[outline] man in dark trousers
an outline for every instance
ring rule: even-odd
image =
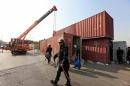
[[[58,57],[58,68],[57,73],[55,79],[56,80],[51,80],[51,83],[55,86],[57,86],[57,84],[61,75],[61,72],[64,72],[65,76],[67,81],[65,85],[67,86],[71,86],[70,81],[69,73],[68,73],[70,65],[69,66],[68,53],[68,48],[65,44],[64,40],[62,38],[59,43],[60,47],[60,49],[58,53],[56,54],[58,55],[54,55]]]
[[[119,64],[122,64],[123,62],[123,50],[119,48],[121,47],[118,47],[117,52],[117,59]]]
[[[50,63],[51,57],[52,56],[51,51],[52,53],[52,48],[50,44],[48,44],[48,48],[47,46],[45,57],[46,57],[48,61],[48,65]]]

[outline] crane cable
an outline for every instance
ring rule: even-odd
[[[54,11],[53,23],[53,31],[56,31],[56,11]]]

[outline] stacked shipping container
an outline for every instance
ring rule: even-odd
[[[102,12],[96,15],[81,21],[77,23],[76,24],[76,35],[82,36],[84,38],[88,38],[103,37],[110,37],[112,40],[114,36],[113,33],[113,20],[106,12],[105,10],[104,12]]]
[[[104,37],[108,37],[112,39],[114,39],[113,26],[113,20],[111,16],[105,11],[102,12],[98,14],[83,20],[67,27],[63,29],[56,32],[55,35],[59,35],[65,33],[63,32],[68,33],[80,36],[83,38],[91,38]]]
[[[71,38],[73,38],[72,34],[77,36],[81,36],[83,39],[82,44],[83,42],[82,48],[83,46],[83,55],[82,55],[84,59],[88,60],[99,61],[105,63],[109,61],[109,56],[110,58],[109,51],[109,47],[111,46],[110,44],[111,40],[115,39],[114,38],[113,21],[112,17],[105,11],[102,12],[98,14],[88,18],[76,23],[69,26],[61,30],[57,31],[54,33],[52,38],[47,40],[52,40],[48,43],[53,43],[52,45],[54,45],[55,38],[57,38],[57,37],[62,35],[62,37],[64,33],[68,33],[72,35],[67,35],[65,36],[64,34],[64,37],[68,44],[66,44],[72,47],[73,39]],[[71,57],[72,55],[72,49],[69,49],[69,53]],[[42,43],[46,43],[45,42],[41,42],[41,47],[42,45],[42,44],[45,45]]]

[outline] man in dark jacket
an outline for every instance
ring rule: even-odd
[[[123,50],[119,48],[121,47],[118,47],[117,52],[117,59],[119,64],[122,64],[123,62]]]
[[[48,48],[47,46],[45,57],[46,57],[48,61],[48,65],[50,63],[51,57],[52,56],[51,51],[52,53],[52,48],[50,44],[48,44]]]
[[[51,80],[51,83],[55,86],[57,86],[57,84],[61,75],[62,70],[63,71],[65,75],[67,81],[65,85],[67,86],[71,86],[70,81],[69,73],[68,73],[70,65],[69,66],[68,53],[68,48],[65,44],[64,40],[62,38],[59,43],[60,47],[60,49],[57,55],[54,56],[58,56],[58,68],[57,73],[55,79],[56,80]]]

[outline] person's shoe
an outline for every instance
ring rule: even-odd
[[[70,84],[65,84],[65,86],[73,86]]]
[[[73,69],[76,69],[76,67],[73,67]]]
[[[64,85],[67,86],[72,86],[70,82],[68,82]]]
[[[77,68],[75,66],[72,68]]]
[[[54,80],[49,81],[54,85],[52,86],[58,86],[56,81]]]

